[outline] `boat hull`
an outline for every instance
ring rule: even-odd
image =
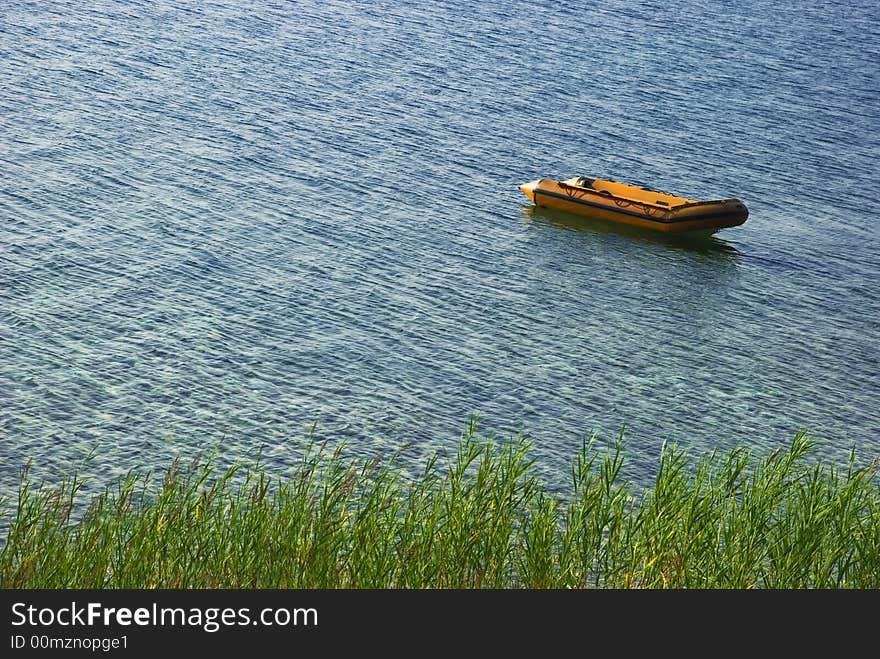
[[[704,201],[694,200],[609,181],[579,177],[565,181],[542,179],[522,184],[520,189],[526,197],[536,205],[604,221],[620,223],[666,233],[711,233],[718,230],[743,224],[749,215],[744,203],[735,198]]]

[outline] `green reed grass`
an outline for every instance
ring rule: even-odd
[[[477,438],[471,422],[453,457],[432,459],[417,478],[406,477],[393,459],[357,462],[310,448],[295,475],[283,480],[271,479],[260,467],[217,470],[210,461],[182,467],[175,461],[157,483],[148,475],[130,474],[92,500],[84,514],[72,516],[82,484],[75,474],[54,489],[34,488],[24,473],[16,506],[5,513],[8,531],[0,556],[0,586],[7,588],[849,588],[880,588],[880,498],[875,463],[857,468],[853,454],[846,467],[820,466],[807,458],[813,444],[799,432],[788,447],[762,458],[742,449],[693,461],[675,446],[662,447],[654,486],[637,493],[621,476],[625,449],[622,435],[609,450],[597,451],[591,438],[572,459],[571,490],[563,499],[548,492],[538,482],[525,438],[501,444]]]

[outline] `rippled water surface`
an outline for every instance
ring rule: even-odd
[[[852,448],[867,458],[880,454],[878,171],[880,156],[880,13],[875,2],[761,2],[567,3],[174,1],[9,2],[0,13],[0,492],[13,492],[23,463],[50,479],[81,465],[99,481],[215,448],[223,460],[245,459],[262,450],[263,460],[283,473],[313,433],[368,456],[400,449],[411,460],[454,447],[470,414],[479,413],[481,430],[502,439],[525,430],[546,478],[561,483],[576,448],[594,430],[608,444],[625,424],[632,479],[648,481],[662,441],[675,441],[699,454],[743,443],[760,451],[787,443],[800,427],[812,433],[821,454],[842,460]],[[751,210],[747,223],[697,243],[661,238],[532,208],[516,187],[526,180],[584,174],[636,183],[697,198],[739,196]]]

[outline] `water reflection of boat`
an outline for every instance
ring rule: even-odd
[[[529,206],[522,209],[530,221],[537,225],[544,225],[586,234],[600,234],[624,236],[641,241],[645,241],[687,251],[727,258],[741,256],[740,251],[727,241],[709,233],[689,232],[674,234],[657,232],[635,226],[593,219],[542,207]]]
[[[585,216],[595,219],[635,226],[664,233],[697,233],[710,234],[723,228],[742,225],[748,217],[748,210],[741,200],[734,198],[701,201],[613,181],[581,176],[561,181],[545,178],[524,183],[519,188],[535,205]]]

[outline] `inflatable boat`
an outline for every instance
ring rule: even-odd
[[[537,206],[573,213],[596,219],[627,224],[668,233],[699,232],[709,234],[724,228],[742,225],[748,217],[748,210],[741,200],[734,198],[700,201],[610,180],[579,176],[567,180],[541,179],[521,184],[519,188],[525,196]]]

